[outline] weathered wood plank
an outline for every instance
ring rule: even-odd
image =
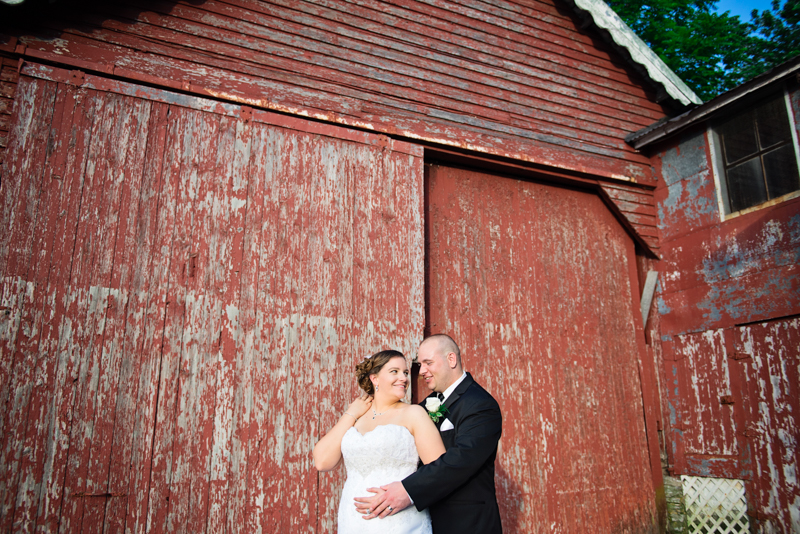
[[[325,7],[303,3],[284,4],[292,11],[268,4],[239,2],[245,9],[244,13],[238,13],[238,7],[227,5],[208,4],[201,7],[206,16],[196,17],[184,15],[196,10],[179,5],[169,11],[150,4],[142,4],[149,10],[160,11],[175,19],[182,18],[200,21],[215,28],[228,26],[235,23],[223,20],[215,20],[211,13],[223,13],[241,21],[245,20],[260,25],[272,26],[270,19],[278,19],[281,24],[273,27],[272,35],[280,35],[296,25],[291,21],[301,22],[306,31],[322,29],[326,32],[314,40],[326,43],[333,41],[329,35],[351,36],[366,43],[388,49],[397,48],[402,41],[415,44],[414,51],[404,62],[414,64],[420,49],[418,45],[433,43],[440,46],[452,40],[452,30],[442,31],[420,24],[415,25],[420,29],[413,32],[405,25],[402,33],[394,30],[403,20],[396,17],[386,19],[389,7],[383,6],[381,10],[336,2],[327,2]],[[555,68],[557,55],[553,55],[549,60],[536,63],[537,69],[527,72],[518,82],[526,84],[526,78],[540,78],[541,82],[548,84],[548,77],[542,77],[540,73],[549,71],[560,80],[560,85],[569,85],[592,74],[583,72],[573,80],[563,77],[563,69]],[[426,58],[434,62],[471,67],[472,62],[459,62],[458,56],[470,57],[470,46],[461,46],[456,54],[446,53]],[[615,86],[604,95],[624,102],[627,92],[638,90],[629,84]],[[298,15],[298,11],[310,14],[319,14],[339,25],[326,26],[320,18],[308,19]],[[588,90],[607,81],[608,72],[604,71],[605,77],[594,76],[590,85],[580,82]],[[498,56],[508,64],[509,53],[516,57],[516,53],[505,47]],[[498,57],[483,62],[484,67],[491,67],[499,63]],[[354,21],[350,13],[360,13],[363,18]],[[530,56],[518,56],[523,58],[521,63],[526,64],[531,62]],[[394,39],[382,40],[381,35],[390,35]],[[257,35],[262,33],[257,30],[243,33]],[[424,70],[430,67],[422,62],[419,67]],[[131,18],[137,18],[138,14],[132,11]],[[500,80],[509,76],[500,76],[493,79]],[[260,16],[246,15],[259,12]],[[647,103],[657,110],[659,106]],[[417,34],[409,39],[410,32]],[[584,59],[583,64],[592,62]],[[485,43],[480,49],[487,49]],[[453,70],[445,68],[432,70]],[[571,33],[576,33],[573,26]],[[434,42],[432,36],[438,37]],[[310,51],[317,50],[311,46]]]
[[[760,525],[763,529],[785,530],[788,526],[795,527],[800,507],[797,499],[800,489],[796,476],[799,460],[795,441],[790,437],[798,435],[798,411],[800,407],[798,386],[800,375],[800,318],[790,318],[739,327],[735,333],[736,349],[752,355],[751,359],[731,364],[746,366],[746,393],[742,396],[746,406],[749,435],[745,437],[752,452],[748,455],[753,472],[763,474],[746,482],[748,504],[764,515]]]
[[[499,49],[501,57],[507,57],[509,48],[523,55],[542,59],[554,63],[551,69],[555,69],[557,64],[569,62],[586,72],[592,72],[602,77],[611,78],[618,76],[619,80],[627,79],[625,68],[618,64],[610,54],[603,50],[596,50],[596,44],[586,37],[572,33],[563,35],[569,35],[569,40],[560,39],[566,46],[554,47],[550,39],[535,39],[530,37],[527,28],[521,32],[510,30],[503,24],[495,25],[485,21],[482,14],[453,3],[437,2],[420,2],[409,0],[403,3],[394,2],[392,6],[381,6],[381,11],[388,12],[398,17],[418,22],[444,34],[455,34],[449,40],[463,38],[472,44],[465,47],[478,49],[483,47]],[[550,34],[554,28],[546,23],[539,28]],[[555,11],[557,4],[548,2],[550,12]],[[578,48],[572,46],[572,41],[583,41]],[[515,19],[516,27],[520,28],[519,19]],[[571,30],[575,30],[574,23],[570,22]],[[601,61],[593,60],[593,57],[599,57]],[[430,30],[423,34],[432,34]]]
[[[389,22],[374,23],[386,15],[381,11],[361,8],[367,19],[354,19],[350,13],[359,7],[330,3],[341,11],[295,2],[280,8],[261,3],[249,4],[245,10],[230,6],[213,4],[204,6],[202,11],[186,6],[178,6],[170,11],[169,17],[201,22],[214,28],[199,26],[191,33],[219,40],[218,30],[227,29],[250,36],[293,45],[312,53],[336,54],[333,48],[350,50],[362,59],[358,63],[421,79],[428,83],[435,80],[439,71],[448,73],[444,86],[460,87],[465,79],[471,86],[487,84],[486,90],[477,89],[478,94],[491,94],[505,101],[519,96],[522,102],[539,95],[532,109],[542,106],[548,107],[551,100],[565,104],[575,98],[589,99],[599,106],[610,105],[616,109],[621,105],[629,112],[642,114],[641,95],[635,101],[626,95],[631,87],[619,85],[604,91],[596,87],[606,79],[584,74],[575,80],[562,75],[564,69],[556,69],[553,61],[537,63],[537,69],[528,68],[519,73],[509,68],[512,64],[506,50],[499,56],[477,61],[471,54],[482,54],[465,45],[445,53],[436,53],[429,47],[420,47],[421,42],[439,43],[451,41],[452,31],[445,34],[420,25],[420,40],[411,41],[410,45],[401,46],[403,40],[408,41],[408,31],[397,32]],[[149,22],[178,29],[182,26],[162,20]],[[223,41],[247,47],[245,37]],[[298,16],[297,9],[316,16]],[[218,12],[230,18],[223,19],[211,15]],[[572,107],[579,113],[583,113],[583,106]],[[617,120],[619,113],[610,113],[612,120]],[[555,71],[549,76],[541,75],[548,70]],[[385,34],[392,35],[392,39],[380,38]],[[499,70],[497,64],[502,64],[506,70]],[[532,61],[526,57],[522,66]],[[463,82],[446,82],[458,78]],[[244,21],[252,23],[243,28]],[[652,103],[654,111],[659,107]],[[470,60],[461,60],[462,55]],[[539,83],[530,83],[533,78]],[[251,61],[259,58],[251,56]]]
[[[2,508],[0,528],[10,531],[20,527],[13,524],[21,466],[28,400],[33,386],[37,352],[31,341],[37,337],[36,310],[32,308],[36,294],[35,282],[28,278],[34,246],[34,229],[40,217],[41,195],[46,180],[45,165],[49,128],[55,112],[56,83],[25,84],[21,89],[20,104],[12,144],[15,156],[5,164],[13,176],[26,176],[26,180],[12,180],[2,187],[4,227],[9,228],[0,253],[0,268],[3,273],[3,305],[10,313],[6,315],[2,341],[2,378],[0,400],[6,407],[2,415],[3,432],[0,441],[0,504]]]
[[[97,400],[97,388],[102,372],[102,344],[106,313],[111,292],[109,286],[112,268],[108,250],[112,251],[116,230],[116,214],[109,205],[114,202],[112,176],[116,169],[108,170],[117,141],[115,123],[123,105],[123,98],[95,93],[94,100],[93,122],[88,150],[79,217],[77,221],[76,239],[73,257],[70,291],[67,300],[67,315],[75,317],[74,330],[66,341],[66,350],[72,354],[75,362],[72,415],[65,481],[65,487],[59,529],[66,533],[99,527],[83,524],[86,501],[97,497],[84,498],[86,494],[105,493],[105,485],[89,479],[89,475]]]
[[[304,250],[308,233],[302,231],[304,200],[297,199],[304,194],[303,134],[279,130],[264,131],[267,153],[261,245],[259,252],[259,289],[264,295],[258,300],[255,354],[253,374],[253,407],[251,437],[248,449],[248,490],[250,507],[247,511],[249,530],[260,531],[268,524],[280,530],[284,512],[282,499],[285,491],[284,464],[288,433],[292,432],[286,407],[291,372],[288,367],[294,356],[303,362],[302,355],[293,351],[295,343],[302,343],[300,325],[303,315],[295,312],[301,293],[293,287],[295,278],[300,278],[295,250]]]
[[[203,297],[198,287],[203,270],[203,260],[199,259],[200,243],[195,243],[194,238],[203,239],[203,234],[194,232],[204,223],[194,217],[200,203],[204,202],[208,185],[204,181],[206,146],[205,133],[211,133],[210,142],[216,142],[216,131],[206,131],[205,114],[194,112],[182,112],[182,133],[175,148],[179,151],[180,166],[177,176],[179,193],[175,219],[176,232],[173,254],[177,261],[171,271],[170,289],[175,283],[175,304],[173,324],[164,331],[172,350],[170,356],[173,360],[168,367],[170,381],[161,386],[165,396],[171,397],[165,410],[159,409],[159,418],[163,416],[165,433],[161,444],[168,453],[166,467],[166,495],[168,499],[164,506],[163,528],[168,532],[186,531],[190,517],[193,440],[203,438],[192,435],[194,419],[190,413],[195,407],[195,387],[201,387],[198,365],[200,343],[204,343],[204,333],[197,328],[198,315],[203,316]]]
[[[248,214],[252,125],[249,121],[226,119],[222,121],[224,131],[229,131],[230,136],[220,148],[215,176],[228,178],[219,182],[224,186],[224,196],[219,203],[220,212],[214,218],[221,217],[219,232],[226,236],[226,255],[219,267],[222,271],[217,281],[222,303],[219,347],[220,363],[216,380],[216,388],[213,439],[209,470],[209,503],[207,532],[222,532],[228,527],[233,532],[237,526],[235,522],[228,523],[229,509],[229,478],[232,474],[232,456],[238,452],[233,436],[236,410],[242,408],[242,399],[237,395],[241,372],[248,373],[250,369],[243,369],[237,364],[241,361],[240,351],[244,348],[239,318],[243,312],[241,298],[244,283],[243,260],[245,233],[245,224]]]
[[[42,351],[40,345],[43,336],[51,333],[47,319],[54,300],[46,291],[51,273],[51,256],[62,188],[60,158],[66,148],[62,146],[64,122],[69,123],[71,118],[70,103],[65,94],[55,87],[55,100],[47,130],[47,137],[43,153],[37,155],[43,158],[41,181],[35,180],[41,189],[38,193],[38,214],[28,229],[32,236],[28,271],[24,278],[33,290],[26,300],[22,316],[22,327],[17,336],[17,352],[26,356],[26,364],[31,366],[30,372],[14,390],[15,402],[11,405],[12,413],[19,417],[21,434],[17,437],[24,452],[20,457],[16,501],[14,513],[15,523],[23,531],[32,531],[34,525],[42,474],[47,408],[54,358]]]
[[[643,227],[648,227],[657,228],[657,220],[655,215],[651,214],[641,213],[637,211],[623,211],[626,217],[632,224]]]
[[[90,91],[75,91],[61,84],[60,88],[72,99],[72,120],[70,125],[65,119],[62,134],[65,138],[58,149],[64,159],[62,171],[63,191],[60,204],[56,209],[60,220],[54,234],[61,237],[55,243],[51,261],[53,266],[54,274],[48,282],[47,294],[52,296],[49,328],[54,329],[43,341],[40,351],[57,359],[54,379],[46,388],[49,397],[50,411],[42,429],[46,443],[36,524],[39,531],[57,532],[64,493],[64,475],[67,465],[75,389],[75,380],[80,363],[79,355],[68,349],[79,324],[79,318],[69,313],[68,306],[72,297],[70,289],[75,287],[72,276],[73,257],[83,189],[84,173],[90,142],[90,137],[95,111],[94,93]]]
[[[128,502],[124,490],[128,473],[111,472],[115,443],[123,453],[124,441],[130,437],[130,428],[126,428],[121,436],[115,426],[117,421],[124,423],[129,415],[123,412],[132,407],[121,404],[120,389],[122,381],[123,397],[129,385],[131,354],[124,351],[126,312],[132,292],[132,263],[138,255],[133,245],[137,221],[141,178],[146,145],[150,103],[140,99],[132,100],[118,96],[114,106],[114,115],[103,119],[113,121],[108,148],[102,156],[110,163],[104,171],[105,183],[100,201],[108,207],[101,215],[100,224],[105,227],[103,248],[99,250],[94,262],[96,271],[94,283],[106,294],[102,333],[98,332],[97,344],[91,348],[98,353],[91,358],[99,368],[93,378],[92,393],[95,397],[91,419],[91,447],[88,453],[87,485],[83,517],[83,531],[102,532],[110,500]],[[119,528],[116,517],[110,526],[114,529]]]
[[[656,226],[656,222],[655,218],[657,214],[656,208],[651,204],[643,204],[615,199],[614,200],[615,205],[625,214],[635,214],[647,217],[653,217],[652,224]]]
[[[186,291],[186,305],[175,434],[173,449],[173,478],[171,482],[170,511],[169,521],[175,532],[199,532],[205,528],[208,503],[208,465],[213,432],[214,402],[213,377],[217,376],[220,317],[220,302],[216,268],[221,260],[216,249],[218,236],[214,224],[216,198],[215,193],[217,179],[214,175],[218,150],[223,150],[220,129],[220,116],[205,114],[196,114],[197,136],[195,143],[196,156],[192,163],[192,179],[197,181],[196,198],[186,232],[190,245],[185,277]]]
[[[374,108],[365,107],[363,116],[356,118],[340,112],[334,114],[308,105],[316,99],[321,108],[327,108],[333,95],[323,98],[307,91],[298,91],[294,85],[283,85],[266,78],[250,78],[249,83],[258,85],[259,100],[245,97],[241,90],[245,87],[225,82],[222,70],[208,71],[188,63],[177,66],[156,59],[153,55],[132,57],[106,57],[106,61],[140,72],[156,73],[164,79],[180,79],[189,73],[202,71],[202,87],[224,87],[223,94],[214,89],[207,89],[210,93],[291,112],[313,113],[317,117],[344,123],[375,128],[402,135],[471,148],[487,146],[495,146],[490,151],[501,155],[608,177],[632,177],[638,181],[649,182],[651,173],[650,165],[643,156],[631,152],[620,144],[619,150],[596,143],[591,143],[549,134],[547,130],[539,131],[521,128],[494,121],[473,119],[471,115],[438,110],[434,108],[426,109],[424,115],[396,110],[389,117],[382,109],[376,116]],[[86,53],[109,56],[109,50],[98,50],[96,54],[88,49]],[[626,158],[642,162],[622,164]],[[268,77],[276,79],[280,77],[279,73]],[[565,149],[571,151],[565,161]],[[80,46],[72,45],[72,49],[79,50]],[[531,150],[531,142],[537,147]],[[527,140],[521,142],[519,136]]]
[[[90,287],[98,291],[104,309],[98,309],[101,315],[96,336],[89,344],[87,363],[90,367],[89,381],[85,386],[85,411],[81,413],[87,429],[85,451],[80,449],[81,469],[86,469],[85,494],[83,498],[82,531],[101,532],[108,499],[120,498],[118,488],[109,487],[109,464],[114,437],[114,424],[122,358],[121,333],[124,327],[124,313],[129,295],[129,266],[125,261],[128,253],[126,239],[128,229],[135,225],[137,202],[131,200],[130,186],[134,188],[134,198],[138,191],[146,131],[146,124],[149,107],[147,102],[140,101],[132,103],[123,97],[115,97],[107,109],[108,114],[98,119],[107,123],[108,144],[94,156],[104,162],[97,175],[102,182],[95,209],[99,212],[97,224],[98,234],[88,236],[99,244],[94,253]]]
[[[149,484],[150,492],[147,511],[147,532],[171,532],[175,530],[170,513],[171,485],[178,476],[174,474],[173,443],[176,433],[177,399],[184,325],[185,291],[185,271],[189,258],[191,243],[187,234],[191,227],[191,214],[197,186],[190,173],[194,156],[194,147],[199,135],[196,118],[202,114],[172,106],[170,110],[163,173],[163,187],[160,201],[165,207],[162,212],[164,224],[159,224],[159,236],[162,244],[161,271],[167,280],[163,332],[161,340],[162,361],[159,372],[157,401],[152,454],[152,465]]]
[[[0,81],[0,97],[5,98],[13,98],[16,90],[17,84],[10,82]]]
[[[678,415],[680,424],[683,428],[681,437],[685,453],[694,453],[723,456],[738,456],[738,448],[734,415],[731,406],[720,404],[720,395],[731,395],[729,360],[722,330],[717,330],[699,333],[677,336],[673,340],[675,351],[681,354],[683,358],[676,364],[681,367],[680,375],[685,378],[678,387],[681,391],[680,401],[674,405],[681,406]],[[730,478],[737,478],[738,472],[734,471],[725,474]]]
[[[139,374],[138,336],[141,326],[139,322],[146,308],[142,298],[147,292],[146,270],[150,259],[150,251],[140,241],[140,214],[149,210],[143,204],[150,196],[142,189],[150,136],[152,102],[147,100],[124,98],[124,111],[118,119],[125,133],[117,158],[123,166],[117,179],[121,181],[120,209],[117,214],[118,226],[113,255],[113,270],[110,288],[118,290],[119,296],[109,303],[103,349],[107,354],[109,373],[104,374],[100,384],[102,396],[109,401],[103,413],[101,436],[96,430],[94,440],[103,446],[92,452],[98,457],[95,466],[100,480],[104,479],[109,497],[99,503],[97,513],[105,531],[122,532],[125,525],[125,511],[134,497],[128,493],[132,472],[130,463],[135,415],[139,408],[136,402]]]
[[[429,17],[415,17],[410,12],[405,18],[393,11],[398,9],[385,5],[376,10],[373,5],[362,6],[330,0],[321,2],[295,4],[296,8],[304,12],[344,23],[338,28],[329,28],[330,32],[353,36],[370,42],[371,33],[379,38],[375,42],[387,48],[409,51],[411,55],[449,66],[458,66],[464,69],[482,71],[488,68],[507,73],[499,78],[513,77],[517,83],[534,87],[536,80],[559,86],[558,93],[569,87],[587,91],[625,102],[631,102],[647,95],[639,87],[631,86],[627,77],[599,68],[590,60],[577,61],[561,57],[549,50],[529,50],[524,46],[512,49],[507,46],[501,48],[485,42],[477,47],[474,39],[455,34],[445,25],[451,18],[435,21]],[[268,8],[252,5],[251,9],[267,12]],[[570,34],[576,33],[571,19],[566,24],[571,25]],[[504,1],[504,6],[512,9],[513,3]],[[406,43],[411,46],[398,47],[398,43]],[[391,39],[380,39],[382,35]],[[285,0],[281,4],[288,6]],[[555,27],[549,23],[548,28]],[[330,11],[331,17],[325,14]]]
[[[270,193],[272,172],[271,167],[275,152],[269,143],[269,129],[263,126],[252,125],[249,159],[249,181],[247,191],[247,210],[244,225],[245,231],[242,256],[241,293],[239,316],[240,335],[237,349],[241,350],[237,358],[237,376],[233,425],[231,432],[231,467],[226,516],[226,525],[231,532],[241,530],[255,532],[260,502],[251,497],[252,466],[250,462],[253,451],[252,441],[257,441],[256,448],[263,444],[263,438],[258,438],[255,417],[255,363],[262,358],[261,327],[263,314],[258,313],[259,302],[263,299],[267,289],[262,284],[261,250],[264,246],[263,240],[276,237],[264,235],[263,226],[266,200]]]
[[[621,141],[624,134],[652,123],[664,113],[647,86],[604,45],[575,26],[575,17],[548,2],[500,4],[409,1],[380,6],[331,0],[323,3],[206,3],[201,6],[144,2],[132,8],[116,6],[88,12],[68,28],[69,55],[133,75],[139,73],[192,83],[217,96],[362,127],[469,148],[573,170],[639,179],[650,176],[646,160]],[[59,26],[32,47],[61,54],[56,41],[45,37],[63,38]],[[629,172],[627,162],[636,163]]]
[[[342,412],[356,395],[353,379],[354,362],[359,360],[362,349],[357,345],[354,331],[359,328],[359,320],[352,312],[357,291],[353,287],[353,279],[359,263],[353,255],[355,232],[358,216],[354,208],[357,183],[363,181],[372,168],[368,160],[359,165],[351,163],[359,156],[363,160],[362,151],[350,147],[340,147],[328,165],[328,172],[336,175],[335,190],[338,197],[345,199],[353,208],[333,212],[331,203],[331,231],[328,236],[327,265],[336,272],[329,282],[335,283],[335,292],[330,299],[326,299],[328,306],[325,315],[336,318],[335,324],[336,340],[329,349],[320,351],[319,372],[319,382],[317,386],[317,400],[311,432],[320,436],[338,420]],[[316,497],[312,502],[316,531],[332,531],[336,529],[336,514],[344,478],[344,470],[341,466],[332,473],[316,475],[315,481],[319,489]]]
[[[163,238],[171,239],[171,228],[160,227],[159,199],[162,187],[161,174],[166,134],[168,105],[153,103],[150,111],[139,199],[139,209],[133,242],[125,244],[136,258],[127,258],[132,267],[133,289],[129,297],[125,328],[124,352],[129,357],[123,362],[126,372],[121,378],[109,481],[109,487],[115,489],[112,493],[123,494],[124,498],[109,498],[105,523],[110,530],[126,530],[144,533],[152,446],[152,434],[161,354],[160,349],[165,295],[164,278],[159,270],[163,268]]]
[[[602,186],[605,192],[613,199],[620,201],[649,205],[654,205],[654,196],[653,192],[636,186],[628,186],[621,184],[604,183]]]
[[[152,465],[153,435],[156,418],[156,406],[159,396],[159,382],[162,359],[162,348],[172,240],[174,203],[170,202],[170,184],[165,178],[163,167],[167,152],[170,125],[169,108],[166,104],[153,104],[141,191],[141,210],[137,232],[137,249],[143,256],[138,275],[146,279],[147,284],[131,303],[142,306],[140,322],[132,321],[131,344],[138,355],[138,373],[134,369],[136,402],[137,410],[132,423],[131,434],[130,479],[127,490],[128,494],[125,526],[129,532],[143,533],[147,530],[148,504],[151,498],[150,477]]]
[[[634,224],[633,227],[637,234],[638,234],[646,241],[651,238],[657,240],[654,242],[658,243],[659,234],[658,229],[656,226],[641,224]]]

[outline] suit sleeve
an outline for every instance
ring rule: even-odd
[[[476,474],[481,468],[495,453],[502,429],[502,416],[498,405],[492,397],[475,402],[471,407],[463,406],[467,414],[459,423],[455,443],[441,456],[435,461],[421,467],[414,473],[404,479],[402,483],[418,510],[422,510],[444,498]]]

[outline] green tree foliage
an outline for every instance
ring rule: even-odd
[[[800,54],[800,0],[787,0],[781,9],[778,0],[772,0],[772,10],[760,12],[753,10],[751,17],[751,24],[757,36],[753,39],[751,44],[753,60],[743,71],[743,75],[747,78],[751,78]]]
[[[609,4],[642,40],[704,100],[708,100],[779,64],[800,53],[800,0],[787,0],[783,8],[779,9],[778,0],[773,1],[772,11],[753,12],[751,22],[743,22],[736,16],[715,13],[716,0],[607,0]]]

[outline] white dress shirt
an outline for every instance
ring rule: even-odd
[[[443,402],[447,400],[447,399],[453,392],[460,383],[466,378],[467,374],[465,371],[461,376],[443,392],[444,401]]]

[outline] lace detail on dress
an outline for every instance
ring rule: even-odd
[[[393,424],[379,426],[362,436],[354,426],[348,430],[342,440],[341,450],[347,472],[347,476],[339,508],[338,529],[339,534],[375,533],[388,534],[431,534],[430,518],[427,510],[419,512],[412,506],[392,516],[382,519],[365,520],[356,512],[353,498],[372,495],[365,489],[401,480],[416,470],[419,459],[413,437],[407,428]]]

